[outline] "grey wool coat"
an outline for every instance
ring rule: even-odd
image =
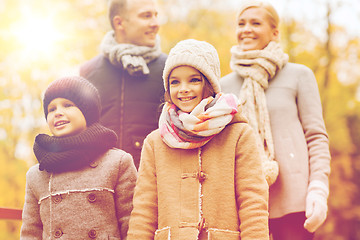
[[[265,91],[271,126],[275,150],[275,159],[279,164],[279,175],[276,181],[269,189],[269,204],[270,218],[278,218],[290,213],[305,211],[306,198],[309,182],[315,180],[321,181],[327,186],[329,185],[330,163],[329,141],[322,114],[322,108],[317,83],[313,72],[307,67],[303,65],[292,63],[287,63],[275,76],[274,78],[269,80],[269,86]],[[237,73],[233,72],[223,77],[220,81],[222,91],[226,93],[233,93],[240,96],[243,80]]]
[[[119,149],[109,149],[105,154],[85,168],[80,170],[54,174],[39,170],[38,164],[30,168],[27,174],[26,192],[25,201],[23,212],[23,222],[20,239],[114,239],[126,239],[130,214],[132,210],[132,203],[133,193],[137,177],[137,173],[131,155]]]

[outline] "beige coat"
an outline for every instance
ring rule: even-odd
[[[322,108],[317,83],[313,72],[307,67],[303,65],[291,63],[287,63],[269,82],[269,87],[265,92],[275,150],[275,159],[279,164],[279,175],[277,180],[270,188],[269,206],[270,218],[278,218],[290,213],[305,211],[305,200],[307,193],[309,182],[314,180],[323,182],[324,186],[329,186],[330,162],[329,142],[322,114]],[[233,72],[219,80],[224,93],[233,93],[239,96],[243,80],[237,73]]]
[[[132,209],[132,200],[137,174],[131,155],[117,149],[111,149],[103,156],[86,168],[78,171],[74,171],[57,174],[51,174],[45,171],[40,171],[38,164],[30,168],[27,174],[26,192],[25,201],[23,212],[23,222],[20,239],[114,239],[125,239],[128,228],[128,224],[130,213]]]
[[[134,208],[131,215],[128,236],[128,240],[161,240],[165,239],[178,240],[213,239],[239,240],[241,235],[241,240],[268,239],[268,187],[261,169],[261,161],[256,146],[254,134],[250,126],[237,114],[232,122],[214,138],[201,148],[188,150],[170,148],[162,140],[158,130],[151,133],[146,139],[143,147],[138,179],[134,196]],[[201,234],[198,239],[199,229],[202,229]]]

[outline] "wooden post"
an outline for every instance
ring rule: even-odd
[[[21,220],[22,218],[22,209],[8,208],[4,207],[0,207],[0,219],[15,220]]]

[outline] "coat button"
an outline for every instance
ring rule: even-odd
[[[205,218],[202,218],[202,216],[198,224],[198,227],[197,227],[200,233],[203,229],[205,229],[205,223],[206,225],[205,220]]]
[[[60,238],[63,234],[62,230],[61,229],[57,229],[54,233],[54,237],[56,238]]]
[[[87,197],[87,198],[90,203],[94,203],[97,199],[96,198],[96,194],[94,193],[90,193]]]
[[[57,204],[61,202],[62,200],[62,196],[61,195],[57,195],[52,198],[53,203]]]
[[[90,165],[91,168],[96,168],[98,165],[98,161],[93,161],[95,162],[91,162]]]
[[[206,178],[206,176],[204,172],[202,171],[201,170],[198,174],[198,177],[201,184]]]
[[[138,141],[137,140],[134,144],[134,145],[136,148],[140,148],[141,147],[141,143]]]
[[[97,233],[96,230],[93,229],[88,232],[88,236],[92,239],[95,239],[97,237]]]

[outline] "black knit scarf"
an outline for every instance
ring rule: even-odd
[[[65,172],[79,169],[88,165],[109,149],[116,145],[117,137],[113,131],[97,123],[93,124],[84,131],[74,136],[62,137],[51,136],[44,134],[40,134],[36,136],[33,148],[36,157],[39,163],[39,168],[41,171],[45,170],[49,172],[56,173]]]

